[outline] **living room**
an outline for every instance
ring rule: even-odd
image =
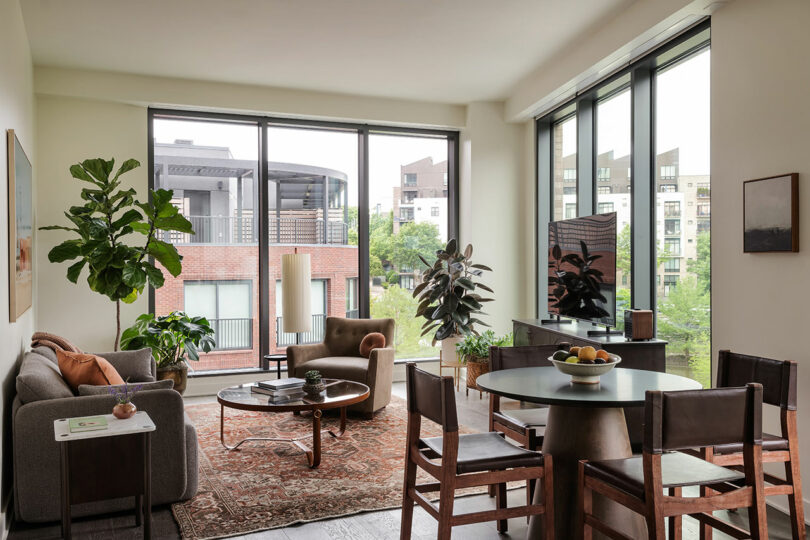
[[[493,331],[485,340],[464,339],[462,351],[538,344],[538,335],[573,336],[591,323],[551,324],[547,266],[554,257],[548,241],[550,223],[616,212],[611,326],[621,326],[630,307],[649,310],[655,334],[638,361],[641,343],[621,348],[624,336],[582,337],[624,360],[611,374],[653,370],[709,388],[725,386],[720,351],[794,362],[792,408],[763,407],[762,432],[778,434],[805,404],[802,329],[804,299],[798,187],[776,213],[789,216],[793,243],[781,254],[752,248],[740,226],[766,196],[748,191],[752,179],[785,179],[797,186],[810,167],[804,150],[810,110],[806,102],[809,5],[803,0],[623,0],[567,2],[262,2],[138,2],[3,0],[0,4],[0,125],[12,143],[0,161],[18,202],[30,200],[30,244],[19,240],[19,224],[3,234],[8,259],[10,319],[1,321],[4,413],[0,505],[4,535],[16,538],[60,537],[60,447],[49,424],[46,442],[33,437],[31,423],[16,423],[20,368],[36,332],[48,332],[35,343],[64,350],[45,359],[55,365],[71,348],[99,352],[150,346],[144,320],[179,312],[204,319],[216,344],[189,354],[184,393],[161,402],[147,386],[132,402],[158,426],[152,438],[152,536],[160,538],[313,538],[398,537],[404,529],[403,476],[408,464],[408,361],[427,372],[453,376],[460,437],[493,431],[490,401],[497,402],[494,372],[464,391],[476,362],[440,371],[458,358],[450,339],[433,341],[437,328],[418,313],[420,286],[434,262],[456,258],[485,268],[468,268],[484,313],[458,333]],[[148,216],[137,217],[168,252],[136,253],[144,238],[132,225],[125,240],[139,269],[133,296],[90,290],[84,266],[72,284],[65,275],[73,261],[52,252],[76,233],[40,228],[67,225],[71,206],[89,203],[81,190],[95,188],[70,167],[97,158],[138,165],[120,175],[119,191],[134,189],[133,200],[159,202],[149,190],[173,190],[153,231]],[[363,377],[384,360],[391,369],[375,371],[362,402],[271,413],[222,404],[222,390],[241,386],[251,400],[250,384],[322,371],[325,380]],[[145,531],[122,506],[73,507],[72,531],[76,537],[142,537]],[[457,511],[496,512],[506,500],[508,511],[544,514],[544,504],[527,502],[525,482],[510,480],[505,493],[478,487],[455,495]],[[544,519],[515,514],[452,527],[457,537],[540,536]],[[781,485],[762,506],[770,538],[800,537],[795,513],[807,506]],[[372,332],[383,334],[384,344],[368,350],[368,359],[331,373],[321,353],[310,353],[340,333],[353,350],[333,356],[358,356],[356,343]],[[136,386],[156,378],[148,357],[130,361],[110,356],[108,363]],[[449,537],[450,532],[419,500],[410,536]],[[627,415],[629,442],[641,457],[644,394]],[[810,462],[808,433],[799,423],[791,466]],[[558,538],[574,537],[580,520],[574,488],[562,518],[572,523]],[[162,428],[177,430],[176,461],[159,454]],[[715,514],[747,530],[753,510]],[[110,414],[114,398],[100,410],[65,407],[79,416]],[[551,398],[505,399],[504,411]],[[697,539],[701,525],[684,517],[683,536]],[[424,419],[423,436],[442,436],[441,428]],[[525,447],[556,457],[541,438]],[[554,465],[556,486],[566,483],[560,458]],[[784,465],[765,463],[765,474],[785,475]],[[283,269],[284,261],[306,260],[306,268]],[[48,465],[37,472],[39,455],[47,445]],[[315,446],[314,425],[328,433]],[[164,489],[177,491],[176,500],[161,499]],[[361,399],[346,385],[342,398]],[[340,410],[350,407],[343,434]],[[393,327],[362,320],[394,320]],[[149,278],[151,260],[161,277]]]

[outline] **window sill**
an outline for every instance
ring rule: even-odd
[[[234,375],[266,373],[275,375],[276,371],[275,365],[268,369],[263,369],[258,367],[254,368],[225,369],[221,370],[209,370],[189,371],[188,378],[199,378]],[[422,363],[439,362],[439,357],[425,357],[427,358],[405,359],[395,359],[394,365],[403,365],[412,362],[419,364]],[[283,374],[287,371],[286,366],[282,366],[281,370]]]

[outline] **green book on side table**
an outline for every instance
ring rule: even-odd
[[[78,417],[69,419],[69,429],[71,433],[77,433],[91,431],[106,430],[108,427],[107,419],[103,416],[89,416],[87,417]]]

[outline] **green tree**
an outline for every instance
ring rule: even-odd
[[[698,283],[702,288],[705,293],[711,291],[711,237],[709,231],[705,231],[698,234],[696,248],[697,254],[696,259],[687,261],[687,268],[690,273],[695,274]]]
[[[632,245],[631,228],[628,222],[617,235],[616,258],[616,269],[624,275],[630,276],[632,268],[632,263],[631,259],[632,253],[631,249]]]
[[[428,260],[436,258],[436,251],[444,247],[444,243],[440,240],[438,227],[434,223],[424,222],[419,223],[410,222],[401,226],[398,234],[393,237],[392,251],[394,265],[400,270],[404,268],[413,269],[420,265],[420,256]]]
[[[356,246],[359,245],[358,230],[358,207],[348,207],[348,244]]]
[[[657,325],[659,338],[669,341],[668,352],[684,356],[694,376],[705,386],[709,385],[710,347],[710,295],[698,282],[695,277],[689,276],[679,281],[678,285],[670,289],[669,296],[659,300]]]
[[[385,275],[384,267],[391,264],[392,254],[393,218],[393,213],[389,212],[385,214],[371,214],[369,224],[369,263],[371,276],[381,276]]]
[[[393,318],[396,322],[394,345],[397,356],[414,356],[428,348],[420,345],[420,337],[422,321],[415,316],[418,305],[418,300],[414,298],[408,290],[392,284],[381,296],[371,299],[370,312],[372,318]]]

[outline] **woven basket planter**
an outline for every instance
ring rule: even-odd
[[[489,365],[488,361],[478,362],[467,360],[466,365],[467,378],[466,383],[468,389],[479,389],[476,382],[478,377],[481,375],[489,372]]]

